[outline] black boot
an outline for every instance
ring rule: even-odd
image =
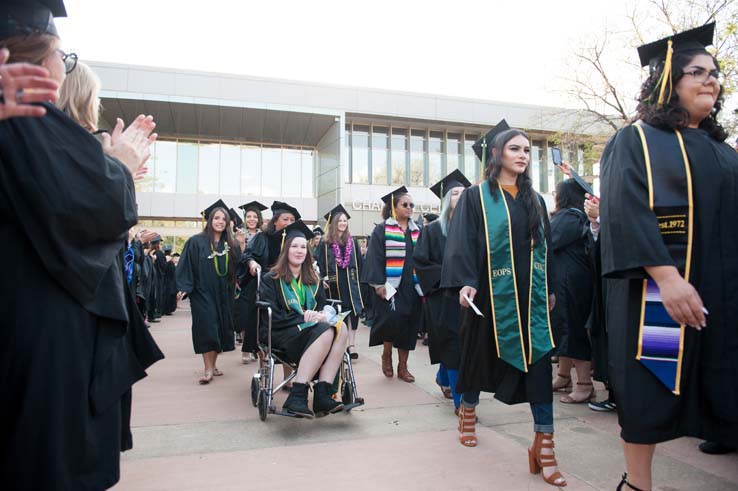
[[[315,414],[310,409],[308,405],[308,393],[309,387],[307,384],[297,383],[293,383],[290,393],[283,406],[283,411],[291,415],[298,417],[314,418]]]
[[[313,410],[317,416],[322,416],[335,413],[343,410],[344,404],[335,400],[331,396],[332,386],[329,382],[322,381],[314,384],[314,389]]]

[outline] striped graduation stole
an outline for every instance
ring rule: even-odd
[[[656,128],[638,121],[635,125],[641,139],[645,160],[650,206],[656,216],[664,243],[686,281],[690,280],[691,258],[693,239],[693,195],[690,165],[681,134],[679,130],[667,131]],[[636,358],[674,394],[679,396],[684,346],[685,325],[679,325],[669,316],[663,304],[658,285],[649,277],[643,283],[638,343]]]
[[[395,288],[399,287],[405,262],[406,250],[405,233],[399,225],[394,219],[390,218],[385,221],[385,242],[386,264],[386,274],[387,282]],[[419,229],[410,230],[413,246],[415,246],[420,233]],[[414,285],[418,284],[417,276],[413,268],[413,281]]]

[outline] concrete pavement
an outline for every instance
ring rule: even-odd
[[[367,348],[368,329],[361,326],[357,342],[360,358],[354,366],[360,393],[368,403],[349,414],[339,414],[311,421],[271,415],[262,423],[249,397],[249,383],[256,364],[241,365],[240,350],[220,356],[218,367],[226,374],[205,387],[196,383],[202,372],[201,358],[192,352],[189,309],[185,302],[180,310],[152,326],[152,332],[167,358],[150,369],[148,378],[134,386],[133,415],[134,449],[122,455],[121,480],[115,491],[154,490],[344,489],[361,490],[556,490],[528,472],[527,449],[532,439],[532,418],[527,405],[505,406],[484,393],[478,411],[477,448],[460,446],[452,402],[443,398],[434,381],[435,368],[429,365],[427,349],[419,344],[408,365],[418,381],[413,384],[383,377],[380,368],[380,348]],[[563,405],[555,396],[556,451],[560,469],[568,480],[567,490],[614,490],[624,469],[615,414],[594,413],[584,405]],[[655,489],[665,491],[688,490],[721,491],[738,490],[738,455],[708,456],[697,451],[698,440],[685,438],[660,445],[655,460]],[[279,408],[286,395],[280,393],[276,402]]]

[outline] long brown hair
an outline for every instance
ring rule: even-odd
[[[230,224],[230,216],[228,211],[222,207],[218,207],[211,211],[207,219],[206,226],[201,235],[207,236],[211,247],[215,242],[215,232],[212,225],[216,212],[220,211],[223,213],[227,221],[226,227],[221,234],[221,240],[224,240],[228,245],[230,250],[229,253],[232,266],[229,270],[229,279],[235,278],[235,273],[238,257],[236,254],[236,249],[241,250],[232,234]]]
[[[59,42],[59,38],[49,34],[34,33],[29,35],[20,35],[0,40],[0,48],[7,48],[10,52],[10,56],[7,62],[9,63],[24,62],[36,65],[41,65],[43,61],[51,55],[57,48]]]
[[[346,243],[351,235],[348,225],[346,229],[342,234],[338,229],[338,221],[340,217],[347,217],[345,213],[340,212],[335,215],[331,216],[331,221],[329,225],[326,240],[325,238],[327,244],[330,245],[334,243],[338,243],[342,247],[346,245]]]
[[[542,207],[540,203],[538,195],[533,188],[530,175],[531,171],[530,162],[525,171],[517,176],[516,183],[520,197],[528,214],[528,227],[531,239],[537,244],[541,240],[540,227],[542,212]],[[492,157],[486,169],[485,176],[489,180],[493,198],[496,202],[500,197],[498,185],[498,180],[502,167],[502,158],[505,146],[511,139],[517,136],[522,136],[531,142],[526,132],[516,129],[509,129],[497,135],[494,140],[492,146]]]
[[[293,277],[290,267],[288,256],[290,247],[296,238],[305,238],[298,236],[292,236],[287,239],[275,264],[270,271],[274,274],[277,279],[282,279],[290,282]],[[306,255],[301,267],[301,279],[303,284],[311,285],[318,284],[320,280],[313,267],[313,257],[309,243],[306,248]]]

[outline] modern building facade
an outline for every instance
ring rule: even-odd
[[[202,229],[200,211],[220,197],[231,207],[256,199],[268,205],[276,198],[297,206],[308,223],[322,222],[322,215],[341,202],[352,214],[351,229],[355,236],[368,235],[380,217],[380,197],[402,184],[409,188],[418,213],[438,211],[439,201],[427,188],[456,167],[462,170],[473,183],[480,179],[481,165],[471,149],[472,143],[504,117],[511,126],[527,130],[532,140],[532,171],[535,189],[548,196],[561,176],[549,163],[552,142],[579,125],[579,115],[573,111],[556,108],[293,81],[95,62],[89,63],[102,80],[103,119],[109,123],[119,117],[128,122],[141,112],[155,116],[160,140],[155,144],[147,178],[138,183],[138,203],[142,226],[159,229],[167,242],[180,246],[186,238]],[[563,147],[564,158],[572,163],[583,165],[583,151],[576,142]]]

